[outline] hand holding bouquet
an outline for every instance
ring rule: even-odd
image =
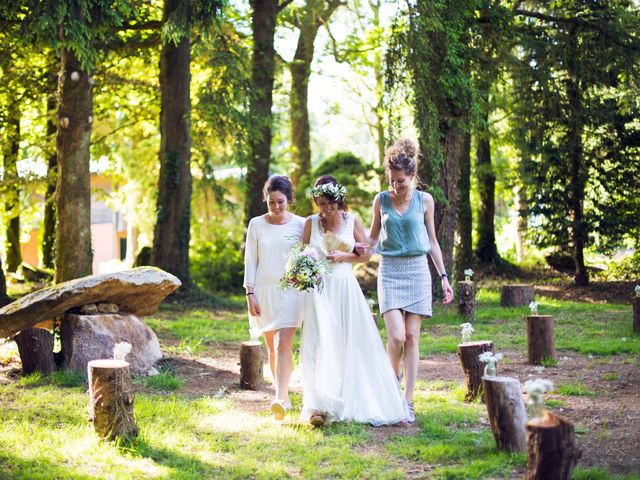
[[[317,287],[321,287],[324,279],[324,275],[328,272],[328,264],[326,260],[322,259],[315,248],[296,244],[291,250],[287,256],[284,275],[280,281],[280,288],[292,287],[301,291],[307,292]]]

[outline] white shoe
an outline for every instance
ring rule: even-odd
[[[282,421],[288,409],[286,404],[280,400],[274,400],[271,404],[271,412],[273,413],[275,420]],[[290,409],[290,403],[288,402]]]
[[[413,403],[411,403],[407,402],[408,410],[407,422],[411,424],[415,423],[416,421],[416,416],[414,411],[414,407]]]

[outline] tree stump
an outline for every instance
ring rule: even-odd
[[[52,334],[47,330],[39,328],[28,328],[23,330],[14,337],[22,363],[23,374],[26,375],[37,371],[46,376],[51,374],[55,370],[55,365],[53,352],[54,338]]]
[[[533,285],[503,285],[501,291],[501,306],[506,307],[528,306],[534,299],[535,294]]]
[[[132,382],[129,363],[121,360],[103,359],[105,360],[93,360],[88,363],[88,376],[90,403],[90,418],[98,435],[104,439],[112,441],[118,438],[126,439],[137,436],[137,428],[135,424],[133,415],[134,405]]]
[[[573,425],[565,419],[556,415],[552,412],[546,411],[544,418],[532,419],[526,423],[528,462],[525,475],[525,480],[568,480],[571,476],[571,472],[582,454],[576,444]]]
[[[640,334],[640,297],[635,296],[632,298],[633,308],[633,318],[632,331],[636,334]]]
[[[457,283],[458,289],[458,311],[460,315],[465,317],[469,320],[475,319],[476,301],[476,292],[474,283],[471,281],[460,281]]]
[[[526,450],[525,423],[527,419],[526,411],[522,397],[520,382],[515,378],[499,376],[491,377],[484,376],[482,380],[484,400],[486,404],[492,430],[498,449],[515,452],[521,452]]]
[[[262,345],[260,341],[246,341],[241,343],[240,352],[240,367],[241,373],[240,384],[241,388],[251,390],[258,390],[262,388],[264,380],[263,375]]]
[[[554,328],[554,318],[549,315],[530,315],[526,317],[526,327],[528,347],[528,363],[533,364],[541,364],[545,359],[556,360]]]
[[[457,350],[465,377],[465,382],[467,391],[465,395],[465,402],[472,402],[481,394],[482,386],[481,381],[485,364],[479,361],[478,356],[482,353],[489,351],[493,351],[493,343],[490,341],[477,341],[459,344]]]

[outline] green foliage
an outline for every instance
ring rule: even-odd
[[[150,376],[145,379],[145,385],[149,388],[154,390],[169,391],[174,391],[180,389],[184,383],[184,381],[173,373],[165,371],[162,371],[156,375]]]
[[[607,262],[607,270],[598,271],[593,276],[600,280],[606,280],[610,281],[615,280],[625,280],[632,281],[640,278],[640,248],[631,255],[625,256],[622,260]]]
[[[577,396],[596,397],[598,393],[590,389],[580,381],[577,381],[572,383],[568,383],[557,386],[556,393],[563,395],[570,396]]]
[[[210,238],[196,245],[191,254],[191,269],[192,277],[196,284],[207,291],[225,291],[236,290],[242,287],[244,272],[243,228],[241,224],[236,224],[233,228],[222,225],[209,229]]]

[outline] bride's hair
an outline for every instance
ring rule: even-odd
[[[385,170],[388,174],[392,170],[400,170],[407,175],[413,175],[417,172],[418,156],[418,149],[415,143],[409,139],[404,138],[398,140],[390,147],[385,152],[385,158],[384,162]]]
[[[263,195],[264,201],[266,201],[268,194],[272,192],[278,191],[285,195],[289,203],[294,203],[294,189],[293,185],[291,181],[287,176],[281,175],[272,175],[266,180],[263,190]]]
[[[315,187],[326,184],[331,185],[338,187],[342,187],[333,176],[329,175],[322,175],[316,179],[314,186]],[[343,196],[343,198],[336,198],[327,193],[325,193],[322,195],[326,197],[330,200],[337,203],[340,210],[347,211],[348,207]]]

